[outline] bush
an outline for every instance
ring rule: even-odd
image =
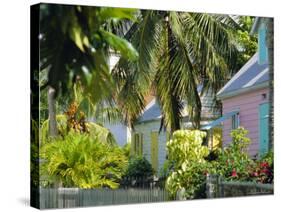
[[[233,181],[233,180],[240,181],[253,181],[261,183],[273,183],[273,152],[271,151],[258,160],[254,160],[249,157],[248,152],[248,147],[250,143],[250,139],[247,137],[248,131],[241,127],[239,127],[231,132],[232,141],[229,146],[219,153],[216,161],[212,161],[209,172],[213,174],[217,174],[221,176],[226,180]]]
[[[273,161],[273,153],[274,152],[270,151],[259,160],[257,160],[249,170],[250,176],[254,181],[261,183],[273,183],[274,175],[274,171],[273,173],[274,168]]]
[[[122,150],[123,148],[124,154],[127,155],[125,156],[129,158],[130,154],[131,147],[131,143],[127,143],[123,146]]]
[[[129,159],[129,161],[128,166],[125,177],[130,178],[141,178],[139,179],[151,178],[153,175],[153,169],[151,165],[147,159],[143,156],[134,156]]]
[[[161,169],[160,168],[159,177],[162,180],[166,180],[169,175],[172,170],[173,172],[174,164],[172,161],[168,160],[166,160],[163,165]]]
[[[169,192],[172,199],[174,198],[179,190],[184,191],[183,194],[185,198],[193,198],[202,197],[200,192],[203,186],[205,179],[205,174],[208,167],[208,163],[205,159],[209,153],[208,148],[202,145],[203,139],[206,135],[206,133],[202,131],[196,130],[180,130],[173,133],[172,139],[167,143],[168,157],[169,161],[174,164],[173,170],[168,177],[166,183],[166,187]]]
[[[247,137],[248,131],[241,127],[239,127],[231,132],[232,141],[227,148],[226,148],[218,154],[218,159],[212,163],[212,168],[209,172],[218,174],[223,177],[227,180],[249,180],[249,168],[255,163],[249,158],[247,150],[251,140]]]
[[[123,151],[120,147],[100,142],[97,137],[92,137],[88,134],[70,131],[63,139],[59,137],[55,140],[42,146],[40,150],[40,157],[42,161],[40,169],[40,175],[47,178],[46,180],[47,184],[59,184],[65,187],[94,188],[99,188],[106,187],[113,188],[118,188],[120,179],[125,171],[128,161]]]

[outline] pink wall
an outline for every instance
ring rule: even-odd
[[[248,135],[251,140],[251,143],[249,147],[249,154],[252,156],[258,153],[259,147],[259,106],[260,104],[268,102],[268,98],[269,90],[267,89],[262,89],[250,92],[226,99],[223,100],[223,114],[230,112],[234,110],[239,109],[240,125],[249,131]],[[223,146],[227,146],[231,141],[230,133],[232,124],[230,119],[223,122]],[[263,98],[262,94],[266,94],[266,99]]]

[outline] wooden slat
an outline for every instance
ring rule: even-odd
[[[141,189],[138,188],[120,189],[113,190],[109,189],[86,189],[69,188],[65,189],[40,189],[40,205],[41,209],[54,208],[62,208],[83,207],[92,206],[107,205],[126,204],[137,203],[141,203],[158,202],[167,201],[168,193],[164,189],[160,188],[156,188],[150,189],[151,188]]]

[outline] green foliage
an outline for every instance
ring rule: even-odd
[[[104,143],[99,142],[98,137],[94,137],[94,138],[87,134],[76,133],[72,131],[66,135],[63,139],[59,137],[55,140],[42,146],[40,150],[40,157],[42,161],[40,169],[40,175],[50,184],[61,183],[63,187],[97,188],[108,187],[113,189],[118,188],[120,179],[121,179],[127,165],[127,158],[121,148]]]
[[[116,141],[112,133],[106,128],[100,125],[93,122],[87,122],[86,125],[88,130],[89,136],[93,138],[97,138],[99,142],[104,143],[106,143],[112,145],[116,145]],[[68,134],[69,129],[67,129],[67,116],[65,115],[57,115],[56,118],[58,126],[59,135],[62,139],[63,138]],[[43,122],[43,123],[40,130],[40,145],[43,145],[47,143],[52,141],[52,140],[49,136],[49,121],[48,119]]]
[[[70,100],[77,102],[78,106],[77,110],[82,111],[86,114],[87,117],[90,117],[95,118],[96,121],[100,123],[110,122],[111,123],[122,120],[122,115],[119,108],[115,105],[113,100],[109,99],[107,99],[101,102],[93,103],[91,99],[90,95],[85,92],[82,85],[79,81],[74,84],[73,89],[73,96]]]
[[[248,131],[241,127],[239,127],[231,132],[232,142],[226,148],[219,152],[216,160],[211,162],[209,168],[208,172],[212,174],[217,174],[221,176],[226,180],[231,181],[253,181],[261,183],[273,183],[273,152],[271,151],[269,152],[263,157],[258,160],[252,160],[248,154],[248,147],[250,143],[250,139],[247,137]]]
[[[31,161],[30,165],[31,181],[31,185],[35,187],[37,187],[39,184],[39,164],[38,160],[39,156],[39,130],[38,123],[33,119],[31,119],[31,154],[30,161]]]
[[[144,10],[137,16],[137,21],[133,23],[129,30],[125,33],[125,37],[135,46],[139,54],[139,60],[135,63],[125,60],[121,58],[112,72],[116,81],[120,82],[118,85],[119,96],[118,101],[124,113],[128,123],[132,123],[143,109],[144,96],[152,89],[157,94],[159,103],[163,112],[163,123],[173,131],[180,128],[180,124],[182,116],[181,112],[183,107],[182,102],[186,100],[188,102],[189,114],[195,128],[200,128],[201,106],[200,94],[197,89],[198,85],[203,85],[202,93],[207,92],[210,88],[216,93],[224,84],[233,66],[236,61],[237,49],[233,41],[235,31],[240,28],[231,16],[168,11],[164,12]]]
[[[136,61],[138,58],[138,54],[136,50],[134,48],[131,43],[130,43],[126,40],[119,37],[110,32],[108,32],[104,30],[102,30],[101,33],[105,40],[111,47],[117,51],[120,51],[121,55],[123,55],[125,59],[130,59],[134,61]]]
[[[100,124],[92,122],[87,122],[84,110],[88,111],[88,115],[90,111],[90,113],[99,112],[99,114],[105,113],[97,109],[98,105],[93,104],[90,100],[87,94],[83,97],[83,90],[81,84],[78,82],[73,85],[73,94],[69,98],[72,102],[67,107],[64,113],[56,116],[56,119],[59,136],[64,137],[71,129],[78,132],[85,132],[89,133],[93,137],[97,137],[100,142],[107,143],[112,145],[116,144],[115,138],[111,132]],[[49,118],[41,124],[40,133],[40,144],[42,145],[50,141],[49,132]],[[87,107],[84,107],[86,103]]]
[[[175,168],[179,167],[183,167],[182,166],[183,163],[187,163],[186,165],[190,162],[195,162],[193,161],[199,162],[204,161],[204,156],[205,158],[208,154],[208,149],[206,146],[202,146],[203,139],[206,135],[206,133],[202,131],[196,130],[179,130],[175,132],[174,132],[171,140],[167,142],[167,147],[169,160],[175,161],[176,163]]]
[[[214,172],[222,176],[227,180],[249,180],[249,170],[250,166],[254,163],[250,158],[248,154],[247,149],[250,143],[250,139],[247,137],[248,131],[241,127],[240,127],[232,131],[231,132],[232,141],[229,146],[219,153],[217,160],[213,162],[213,169],[210,170],[211,173]]]
[[[241,27],[241,29],[237,30],[235,33],[238,45],[239,51],[237,59],[237,64],[235,70],[238,71],[257,51],[257,45],[258,47],[257,38],[255,35],[250,35],[250,31],[254,21],[254,17],[244,16],[240,16],[239,19],[239,23]]]
[[[78,75],[80,80],[85,88],[85,93],[87,93],[93,103],[97,103],[108,98],[112,98],[116,90],[114,82],[110,73],[108,62],[109,58],[109,51],[113,50],[119,54],[127,60],[135,61],[138,57],[138,53],[132,45],[126,40],[114,34],[107,26],[111,22],[119,23],[121,21],[134,21],[138,10],[134,9],[120,8],[109,8],[66,5],[44,4],[40,4],[40,70],[44,71],[47,70],[48,75],[43,87],[50,86],[56,90],[56,94],[68,94],[67,92],[72,86]]]
[[[169,160],[165,160],[164,164],[163,165],[160,170],[159,174],[159,178],[165,180],[166,180],[170,173],[173,169],[174,164],[173,163],[173,162]]]
[[[125,177],[134,178],[143,178],[141,179],[151,178],[153,175],[153,169],[151,165],[147,159],[143,156],[134,156],[129,159],[129,162]]]
[[[123,149],[125,155],[129,158],[130,157],[131,147],[131,143],[127,143],[123,146],[122,150]]]
[[[263,157],[259,160],[265,162],[266,162],[271,166],[273,166],[274,162],[274,155],[273,150],[270,150],[269,152],[262,156]]]
[[[208,166],[208,162],[204,159],[209,153],[207,146],[202,146],[203,139],[206,135],[206,133],[202,131],[196,130],[180,130],[173,133],[173,137],[167,144],[168,156],[169,160],[174,164],[173,170],[168,177],[166,183],[166,188],[170,193],[172,198],[174,198],[177,192],[184,189],[184,196],[187,198],[194,198],[197,196],[197,192],[201,189],[205,179],[205,173]]]

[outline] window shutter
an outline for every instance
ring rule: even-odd
[[[139,139],[139,134],[136,134],[135,137],[135,154],[137,155],[140,153],[138,153]]]
[[[133,134],[131,144],[131,155],[134,155],[135,153],[135,134]]]
[[[259,60],[259,64],[264,64],[266,63],[268,59],[267,60],[268,56],[268,52],[266,42],[266,28],[264,24],[259,28],[258,35],[258,48]]]
[[[259,106],[259,156],[261,157],[268,152],[269,148],[269,103],[264,103]]]
[[[143,151],[143,134],[141,133],[140,146],[140,155],[142,155]]]

